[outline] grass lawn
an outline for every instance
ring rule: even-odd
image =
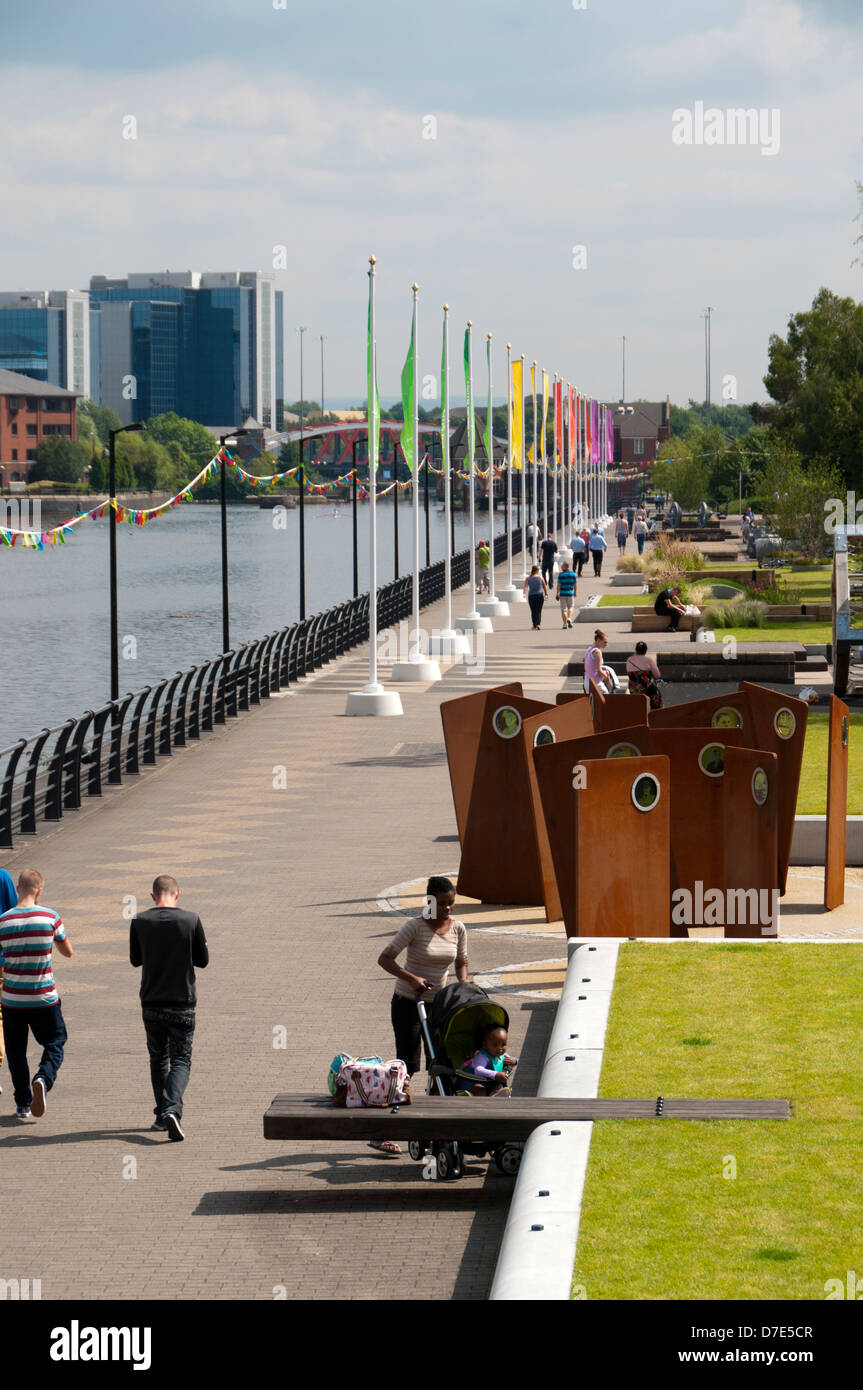
[[[803,763],[797,809],[799,814],[826,814],[826,800],[828,748],[828,710],[815,707],[809,710],[807,724]],[[850,714],[849,753],[848,814],[863,814],[863,713]]]
[[[860,1208],[863,1203],[863,1099],[861,1095],[860,1000],[863,989],[863,946],[852,944],[624,944],[619,957],[599,1095],[613,1097],[786,1097],[792,1101],[792,1121],[600,1121],[594,1127],[573,1282],[591,1299],[673,1300],[686,1299],[825,1299],[825,1281],[861,1270]]]
[[[789,623],[767,621],[762,628],[749,627],[745,628],[715,628],[717,642],[728,636],[734,636],[738,642],[798,642],[802,644],[824,644],[832,642],[832,628],[830,622],[810,622],[804,621]]]
[[[605,594],[600,599],[598,607],[643,606],[649,602],[651,607],[656,595],[644,594],[634,588],[626,593]]]

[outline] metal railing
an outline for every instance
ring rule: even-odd
[[[35,834],[40,821],[60,821],[65,813],[81,807],[84,797],[101,797],[104,785],[117,785],[186,745],[369,639],[369,594],[364,594],[113,701],[0,751],[0,848],[12,848],[16,836]],[[378,632],[392,627],[412,614],[412,581],[410,573],[377,590]],[[426,607],[444,597],[444,561],[420,570],[420,607]],[[452,588],[458,589],[469,581],[470,554],[465,550],[452,557]],[[506,560],[506,533],[495,537],[494,558],[498,566]],[[521,550],[521,532],[513,532],[513,554]]]

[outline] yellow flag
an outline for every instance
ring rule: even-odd
[[[514,468],[521,469],[523,461],[523,421],[524,407],[523,384],[523,370],[521,360],[512,363],[512,393],[513,403],[512,426],[512,464]]]

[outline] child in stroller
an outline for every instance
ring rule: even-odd
[[[509,1096],[511,1092],[509,1084],[512,1072],[518,1063],[518,1058],[509,1055],[506,1050],[508,1037],[506,1028],[500,1025],[486,1023],[478,1028],[476,1038],[478,1045],[477,1051],[460,1067],[456,1091],[456,1095],[476,1095]],[[475,1078],[473,1085],[463,1083]]]

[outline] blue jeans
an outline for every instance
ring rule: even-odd
[[[638,552],[639,556],[643,554],[645,539],[645,534],[638,534],[636,538],[637,542]]]
[[[183,1096],[189,1080],[193,1038],[195,1026],[195,1007],[182,1009],[156,1006],[144,1006],[142,1010],[150,1062],[151,1081],[156,1104],[154,1110],[157,1120],[172,1114],[182,1118]]]
[[[31,1031],[34,1038],[44,1049],[35,1077],[41,1077],[45,1083],[46,1091],[50,1091],[63,1060],[64,1046],[68,1037],[59,1002],[55,1005],[28,1007],[6,1007],[3,1016],[3,1027],[8,1064],[13,1083],[14,1099],[17,1108],[29,1108],[33,1099],[27,1053],[28,1035]]]

